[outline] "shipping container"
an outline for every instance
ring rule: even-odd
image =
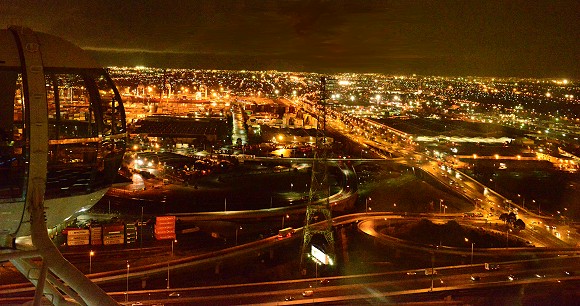
[[[88,245],[89,243],[90,235],[90,231],[87,229],[69,229],[67,232],[67,245],[71,246],[78,245]]]
[[[124,238],[124,234],[113,234],[112,233],[105,235],[103,238],[103,244],[106,245],[111,245],[124,244],[125,239]]]
[[[176,239],[175,228],[176,216],[162,216],[156,218],[156,222],[154,231],[156,240],[172,239]]]
[[[103,230],[102,226],[98,225],[92,225],[90,228],[90,233],[91,231],[90,237],[91,235],[90,239],[91,245],[102,245],[103,243]]]
[[[131,244],[136,242],[137,240],[137,231],[136,227],[134,223],[129,223],[125,225],[125,241],[127,244]]]

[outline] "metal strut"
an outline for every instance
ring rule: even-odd
[[[42,259],[41,267],[29,260],[24,260],[31,252],[22,252],[23,256],[19,258],[12,258],[11,262],[25,274],[37,288],[34,300],[34,305],[41,305],[43,293],[54,305],[68,305],[72,304],[56,289],[60,288],[79,304],[84,305],[118,305],[115,301],[74,266],[64,258],[48,236],[44,207],[44,199],[47,171],[48,141],[48,112],[43,64],[38,38],[32,30],[21,27],[9,27],[17,41],[23,72],[24,97],[28,102],[30,106],[26,114],[28,118],[29,163],[26,202],[26,212],[28,216],[33,247]]]

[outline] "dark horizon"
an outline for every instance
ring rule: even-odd
[[[147,66],[173,68],[245,70],[268,70],[330,73],[341,72],[459,76],[520,77],[580,79],[580,2],[576,1],[453,1],[318,1],[270,0],[208,1],[204,0],[188,2],[170,1],[144,3],[137,1],[107,1],[93,2],[62,1],[46,3],[31,1],[5,1],[0,19],[4,27],[15,24],[27,26],[35,30],[60,36],[92,52],[103,66]]]
[[[270,70],[283,72],[334,74],[345,73],[374,73],[388,75],[409,75],[453,77],[513,78],[562,79],[566,79],[573,82],[580,79],[580,74],[571,77],[555,71],[551,69],[542,71],[542,75],[523,71],[517,73],[505,68],[485,73],[472,73],[460,71],[457,67],[449,64],[450,60],[441,59],[441,62],[427,62],[419,60],[405,63],[399,63],[399,66],[381,70],[374,68],[365,69],[363,65],[349,68],[341,67],[323,67],[319,66],[309,70],[307,66],[300,62],[282,61],[278,59],[262,59],[250,56],[240,56],[234,59],[229,57],[210,55],[150,54],[142,52],[107,52],[90,50],[91,55],[104,67],[135,67],[139,66],[162,69],[183,69],[249,71],[265,71]]]

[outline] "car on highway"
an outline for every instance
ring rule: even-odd
[[[180,293],[176,292],[173,292],[168,295],[170,297],[180,297]]]
[[[484,266],[486,270],[497,270],[499,269],[499,265],[497,264],[485,263]]]
[[[411,272],[407,272],[406,275],[412,276],[410,275],[414,275],[418,274],[414,271],[409,271]]]
[[[285,301],[291,301],[295,300],[295,298],[291,296],[287,296],[289,297],[285,297]]]
[[[326,285],[330,283],[331,282],[327,279],[323,279],[319,281],[319,284],[322,285]]]
[[[434,275],[438,274],[437,270],[427,268],[426,270],[425,268],[425,275]]]
[[[473,281],[480,281],[481,277],[480,279],[480,276],[473,275],[469,278]]]
[[[513,275],[508,275],[507,279],[510,281],[513,281],[517,279],[517,277]]]
[[[313,295],[314,293],[314,291],[312,290],[305,290],[302,294],[303,297],[309,297]]]

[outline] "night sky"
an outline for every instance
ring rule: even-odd
[[[0,24],[4,27],[10,24],[19,24],[62,37],[90,51],[101,64],[107,66],[143,66],[182,68],[264,70],[322,72],[377,72],[391,74],[502,76],[580,78],[580,1],[535,0],[517,1],[371,1],[367,0],[307,1],[273,0],[199,1],[34,1],[0,0]]]

